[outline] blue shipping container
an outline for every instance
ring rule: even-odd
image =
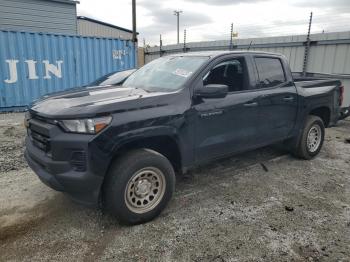
[[[136,64],[136,52],[133,42],[129,41],[114,39],[73,36],[23,32],[4,31],[0,31],[0,111],[4,111],[13,110],[17,107],[23,107],[28,105],[33,101],[44,95],[78,86],[85,85],[110,72],[119,71],[135,68]]]

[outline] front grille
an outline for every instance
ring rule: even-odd
[[[38,148],[46,152],[49,152],[50,150],[50,141],[49,137],[48,137],[44,135],[39,133],[32,130],[29,131],[29,136],[31,139],[33,144]]]
[[[45,152],[49,152],[51,148],[50,147],[50,130],[55,126],[50,123],[44,119],[37,116],[30,116],[33,117],[28,120],[28,135],[32,142],[34,146]]]

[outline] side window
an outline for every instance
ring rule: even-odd
[[[236,59],[231,59],[220,63],[216,65],[204,76],[203,81],[203,85],[214,84],[220,84],[227,85],[229,89],[229,92],[241,91],[245,89],[246,78],[245,76],[246,74],[244,58],[234,58]]]
[[[276,58],[272,58],[256,57],[255,60],[259,77],[260,84],[261,88],[265,88],[274,87],[281,84],[285,82],[286,80],[282,65],[280,59]]]

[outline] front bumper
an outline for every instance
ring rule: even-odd
[[[88,163],[85,171],[76,171],[70,161],[55,161],[51,158],[43,151],[38,148],[34,145],[28,136],[25,143],[26,145],[25,157],[29,165],[43,183],[55,190],[65,192],[75,201],[81,204],[92,206],[97,206],[98,204],[100,189],[104,178],[95,174],[90,170]],[[86,145],[82,145],[82,147],[86,147]]]

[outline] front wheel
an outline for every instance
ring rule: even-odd
[[[171,198],[174,191],[175,183],[175,176],[173,168],[170,162],[162,155],[152,150],[144,149],[138,149],[130,152],[116,161],[111,167],[106,181],[104,185],[104,203],[107,210],[117,217],[120,222],[128,224],[137,224],[149,221],[159,215]]]
[[[317,116],[311,115],[307,117],[303,131],[299,140],[298,145],[295,151],[295,155],[303,159],[309,160],[316,156],[320,151],[324,142],[325,130],[324,124],[321,118]]]

